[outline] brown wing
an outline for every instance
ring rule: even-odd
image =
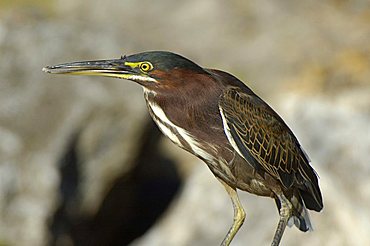
[[[230,143],[247,162],[254,166],[255,170],[266,172],[282,182],[284,187],[288,188],[294,185],[306,192],[314,199],[318,210],[322,203],[321,196],[316,175],[312,167],[310,167],[308,158],[303,151],[298,141],[283,120],[261,99],[248,91],[247,93],[236,87],[231,87],[226,90],[220,99],[219,104],[220,111],[223,119],[224,128]]]

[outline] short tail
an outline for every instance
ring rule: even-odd
[[[288,221],[288,226],[291,227],[294,225],[300,230],[304,232],[309,231],[313,231],[313,227],[310,218],[309,214],[301,197],[299,193],[299,191],[297,191],[289,198],[288,198],[293,208],[292,215]],[[281,206],[280,202],[278,198],[276,198],[275,201],[277,205],[279,212],[281,207]]]

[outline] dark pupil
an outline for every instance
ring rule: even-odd
[[[148,69],[148,65],[147,64],[143,64],[142,67],[143,70],[147,70]]]

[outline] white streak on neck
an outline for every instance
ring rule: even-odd
[[[183,140],[192,148],[187,150],[191,152],[203,159],[211,162],[215,160],[213,156],[203,149],[197,140],[186,130],[180,127],[175,124],[170,120],[162,109],[154,102],[148,100],[149,93],[153,93],[150,90],[144,89],[146,100],[147,98],[147,103],[150,108],[155,116],[163,122],[161,122],[153,118],[156,123],[164,135],[168,137],[174,143],[183,148],[185,147],[181,142],[178,136],[171,131],[168,126],[176,130]]]

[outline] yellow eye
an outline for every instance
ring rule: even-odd
[[[140,63],[140,67],[139,65],[140,69],[144,72],[147,72],[153,69],[153,65],[151,63],[147,62],[144,62]]]

